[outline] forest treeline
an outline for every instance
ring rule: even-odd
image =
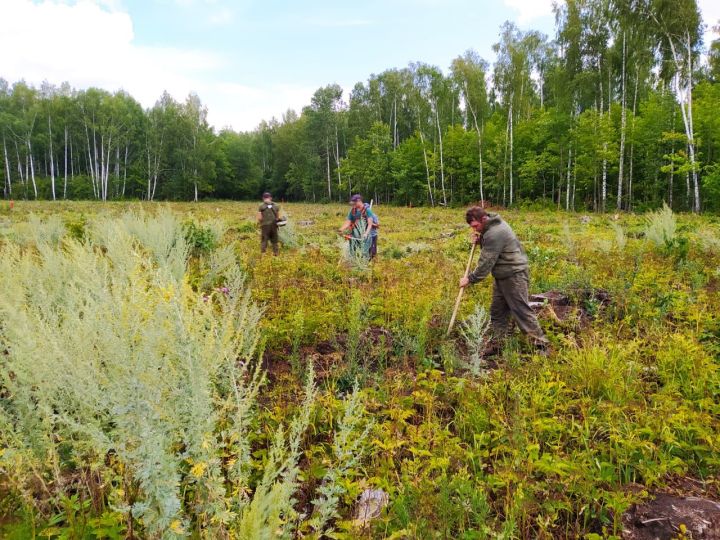
[[[555,7],[556,34],[552,39],[536,31],[522,31],[509,21],[501,27],[492,65],[471,50],[453,60],[448,71],[421,62],[385,71],[355,85],[345,100],[340,85],[320,87],[300,113],[290,110],[279,120],[263,121],[253,132],[215,131],[207,122],[207,109],[196,94],[179,103],[166,92],[152,108],[145,109],[128,93],[43,84],[40,88],[0,80],[0,163],[4,197],[18,199],[93,199],[198,200],[204,198],[249,199],[268,189],[279,199],[322,202],[345,200],[354,191],[380,202],[420,205],[455,205],[481,200],[504,206],[539,204],[571,210],[641,210],[667,203],[676,210],[720,211],[720,40],[702,44],[704,25],[695,0],[568,0]]]

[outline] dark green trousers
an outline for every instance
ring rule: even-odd
[[[504,279],[495,279],[490,313],[493,337],[499,340],[503,339],[508,333],[511,315],[516,322],[521,331],[527,335],[536,343],[546,343],[547,341],[534,312],[529,305],[528,300],[529,272],[526,270],[512,275]]]
[[[277,255],[279,251],[278,240],[278,228],[276,224],[272,224],[268,225],[261,225],[261,252],[265,253],[267,246],[268,241],[272,242],[272,246],[274,254]]]

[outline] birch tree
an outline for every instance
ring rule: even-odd
[[[480,57],[475,51],[469,50],[461,57],[456,58],[453,62],[451,67],[454,80],[465,106],[465,127],[471,127],[476,131],[478,140],[478,184],[480,200],[485,202],[483,170],[483,135],[485,118],[488,106],[487,97],[486,75],[488,68],[488,63]]]
[[[688,178],[692,180],[693,203],[692,210],[698,214],[701,209],[700,190],[693,120],[693,73],[700,43],[699,27],[701,19],[696,0],[653,0],[649,6],[649,16],[656,24],[663,59],[662,74],[669,78],[679,104],[685,132],[689,164]]]

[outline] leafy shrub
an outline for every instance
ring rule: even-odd
[[[245,220],[235,227],[235,230],[239,233],[243,234],[254,233],[258,231],[258,226],[256,222]]]
[[[66,220],[65,225],[69,236],[77,240],[84,240],[86,233],[87,219],[83,214],[78,217],[73,219]]]
[[[193,221],[187,221],[184,225],[184,229],[185,239],[192,252],[196,255],[200,253],[208,253],[215,249],[222,237],[225,230],[224,225],[220,222],[216,220],[198,224]]]
[[[716,362],[712,360],[698,343],[693,342],[683,335],[674,334],[669,337],[658,352],[657,357],[657,363],[658,373],[666,391],[675,392],[689,399],[700,399],[704,396],[720,396],[720,371]]]
[[[384,255],[386,258],[399,259],[403,258],[405,256],[405,252],[397,246],[393,245],[384,250]]]

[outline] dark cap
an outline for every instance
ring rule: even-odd
[[[350,201],[351,202],[362,201],[363,199],[361,195],[359,194],[355,194],[351,196]]]
[[[272,197],[271,193],[267,192],[264,192],[262,196],[263,200],[265,198],[270,198]]]

